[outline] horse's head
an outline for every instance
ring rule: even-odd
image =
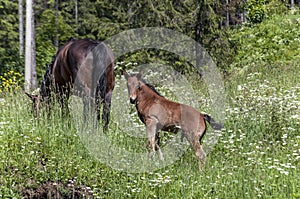
[[[35,116],[37,116],[38,112],[40,108],[41,100],[41,98],[39,94],[30,94],[26,92],[25,94],[32,100],[32,111]]]
[[[130,75],[126,72],[124,72],[124,76],[127,81],[128,94],[129,94],[130,99],[130,103],[135,104],[138,96],[138,93],[141,88],[141,82],[140,82],[142,74],[140,73],[139,73],[135,75]]]

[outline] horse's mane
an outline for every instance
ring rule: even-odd
[[[162,97],[165,97],[163,96],[156,90],[154,86],[148,83],[143,79],[141,79],[142,82],[153,91],[158,95]]]

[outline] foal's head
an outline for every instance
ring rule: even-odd
[[[130,99],[130,103],[134,104],[134,102],[135,104],[138,96],[138,93],[141,88],[141,82],[140,82],[142,74],[140,73],[134,75],[130,75],[126,72],[124,72],[124,76],[127,81],[128,94],[129,94]]]
[[[33,112],[34,116],[37,116],[39,109],[40,109],[41,99],[40,95],[36,95],[27,93],[25,93],[32,101],[32,114]]]
[[[35,115],[33,116],[38,116],[38,114],[40,110],[45,104],[49,104],[50,100],[50,96],[46,91],[44,88],[44,84],[42,83],[41,87],[33,92],[35,93],[33,94],[32,94],[25,92],[26,95],[31,99],[32,103],[32,113]]]

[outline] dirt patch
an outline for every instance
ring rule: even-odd
[[[64,184],[60,182],[46,182],[34,188],[28,188],[22,191],[23,198],[30,199],[50,198],[55,199],[68,199],[87,198],[93,198],[92,192],[91,192],[90,188],[82,185],[81,186],[77,186],[73,184]]]

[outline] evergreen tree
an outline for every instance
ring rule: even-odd
[[[13,69],[20,71],[23,71],[22,59],[20,59],[19,54],[19,37],[18,24],[19,26],[18,19],[18,2],[14,1],[6,0],[1,0],[0,3],[0,75],[5,71]]]

